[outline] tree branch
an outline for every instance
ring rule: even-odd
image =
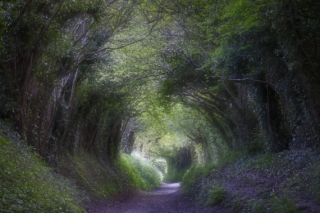
[[[49,21],[45,27],[41,32],[39,36],[36,40],[34,46],[38,46],[37,45],[42,37],[43,37],[44,34],[48,29],[51,24],[51,23],[60,10],[65,0],[62,0],[59,5],[57,10],[56,10],[54,14]]]
[[[9,29],[18,23],[22,16],[25,12],[27,8],[32,2],[32,0],[29,0],[21,11],[18,17],[17,18],[13,23],[8,26],[7,31]]]
[[[269,81],[265,81],[253,79],[248,78],[240,79],[235,79],[227,78],[223,80],[225,80],[239,82],[252,81],[254,82],[266,84],[270,85],[274,89],[276,88],[274,84]],[[225,77],[221,76],[215,76],[209,75],[209,77],[213,78],[217,78],[222,79]]]

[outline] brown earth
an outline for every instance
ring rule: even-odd
[[[179,183],[162,183],[158,189],[147,192],[143,191],[139,191],[135,193],[128,197],[119,198],[107,201],[98,201],[91,203],[87,208],[88,213],[226,213],[231,211],[218,206],[214,208],[209,208],[197,207],[194,201],[184,196],[181,191]]]

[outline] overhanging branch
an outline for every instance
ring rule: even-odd
[[[240,79],[225,78],[225,79],[224,78],[223,76],[214,76],[210,75],[207,77],[216,78],[222,79],[225,80],[239,82],[251,81],[259,83],[267,84],[271,86],[274,90],[276,88],[274,84],[269,81],[265,81],[253,79],[248,78]]]

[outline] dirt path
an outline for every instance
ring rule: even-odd
[[[129,198],[122,200],[116,200],[107,202],[103,202],[92,204],[86,209],[90,213],[212,213],[210,212],[219,213],[223,213],[228,212],[215,208],[214,210],[209,208],[200,208],[196,207],[195,203],[189,199],[182,195],[179,183],[174,183],[168,184],[164,183],[157,189],[149,192],[139,191],[133,196]]]

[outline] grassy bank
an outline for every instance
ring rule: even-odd
[[[115,162],[111,163],[102,159],[99,159],[85,152],[78,151],[76,155],[67,155],[63,157],[59,164],[59,173],[62,174],[70,179],[75,180],[78,186],[96,197],[100,197],[107,198],[118,193],[128,192],[135,189],[149,190],[160,185],[160,176],[157,170],[145,159],[135,156],[131,156],[123,153],[120,158]]]
[[[165,174],[164,179],[165,182],[169,182],[173,183],[174,182],[180,182],[182,181],[182,177],[183,177],[186,171],[187,170],[180,170],[173,168],[172,168],[169,173]]]
[[[0,212],[86,212],[80,205],[80,204],[84,199],[83,193],[78,189],[73,181],[53,172],[51,168],[47,167],[45,163],[41,160],[39,156],[33,153],[30,147],[27,147],[21,143],[13,141],[7,138],[0,136],[0,188]]]
[[[200,165],[192,167],[184,176],[182,185],[185,193],[193,197],[200,205],[211,206],[222,206],[233,209],[236,212],[273,212],[277,213],[296,212],[317,212],[320,208],[320,162],[320,158],[319,154],[310,150],[298,151],[291,150],[279,153],[258,155],[254,156],[241,156],[237,155],[231,156],[217,163],[209,165]]]
[[[141,189],[148,190],[157,187],[160,183],[160,176],[157,170],[149,164],[147,160],[135,156],[131,156],[124,154],[113,164],[101,159],[99,159],[85,152],[78,150],[76,155],[67,154],[61,157],[57,167],[54,170],[46,165],[39,155],[35,154],[31,147],[26,146],[17,133],[7,128],[1,129],[0,136],[0,212],[86,212],[82,206],[87,202],[89,202],[91,197],[100,198],[107,198],[118,193],[128,192],[135,189]]]

